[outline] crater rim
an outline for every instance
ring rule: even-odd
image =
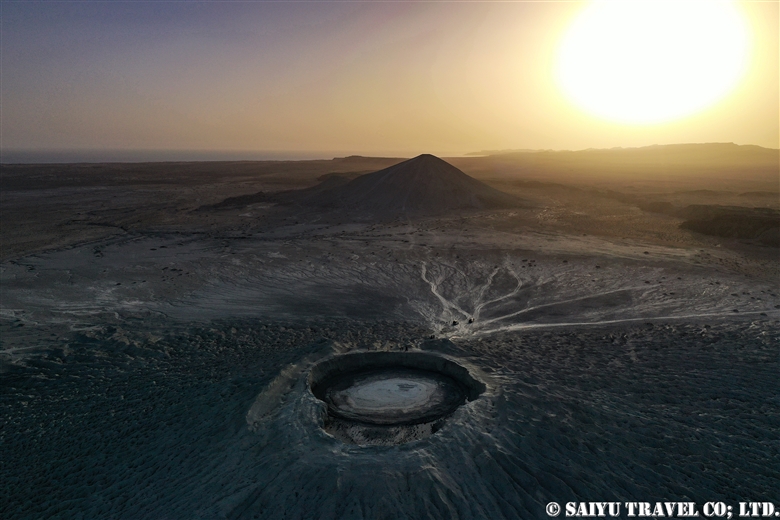
[[[440,429],[448,417],[460,407],[478,398],[488,387],[474,376],[469,369],[450,357],[435,353],[416,351],[359,351],[328,357],[310,368],[307,381],[310,393],[325,406],[322,429],[346,442],[357,444],[373,444],[369,437],[382,444],[399,444],[431,435]]]

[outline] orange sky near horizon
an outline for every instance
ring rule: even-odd
[[[730,142],[780,148],[780,14],[778,2],[737,2],[748,30],[750,50],[743,78],[726,95],[703,110],[672,120],[639,124],[608,120],[586,111],[566,97],[556,79],[556,57],[568,28],[589,3],[501,2],[444,3],[372,2],[250,3],[2,2],[2,116],[0,123],[2,150],[65,150],[98,149],[282,151],[306,153],[410,156],[425,152],[453,156],[486,149],[571,149],[625,147],[688,142]]]

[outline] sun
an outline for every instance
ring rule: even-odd
[[[653,124],[677,119],[697,112],[720,100],[737,85],[745,73],[749,43],[747,27],[743,17],[731,2],[670,0],[620,0],[595,2],[584,9],[568,30],[559,48],[556,71],[557,83],[567,98],[583,110],[605,119],[629,124]]]

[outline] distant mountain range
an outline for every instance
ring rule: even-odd
[[[463,155],[468,156],[484,156],[501,155],[525,153],[567,153],[590,152],[651,151],[674,152],[699,150],[697,151],[718,149],[721,150],[733,150],[737,148],[741,149],[758,151],[759,150],[770,150],[776,153],[780,152],[778,149],[766,148],[755,145],[737,145],[733,143],[685,143],[681,144],[651,145],[639,147],[590,148],[579,150],[530,149],[514,149],[484,150],[476,152],[470,152]]]
[[[464,157],[448,159],[456,166],[473,176],[483,179],[540,179],[567,182],[615,181],[626,184],[636,181],[659,183],[679,184],[687,179],[695,182],[699,188],[737,189],[741,191],[777,191],[780,180],[780,150],[750,145],[737,145],[733,143],[657,145],[635,148],[594,149],[574,151],[515,151],[477,157]]]

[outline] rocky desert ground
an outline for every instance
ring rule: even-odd
[[[403,159],[350,157],[330,161],[55,165],[3,165],[0,364],[1,517],[19,518],[548,518],[544,505],[553,501],[780,501],[779,269],[776,225],[779,202],[771,161],[749,177],[743,171],[708,182],[705,168],[681,161],[677,178],[666,172],[663,184],[649,170],[627,180],[614,170],[629,159],[597,159],[610,167],[573,176],[568,155],[559,160],[525,154],[404,163]],[[324,429],[321,401],[312,394],[307,376],[316,364],[351,352],[427,352],[458,361],[488,389],[460,406],[428,435],[397,444],[365,445],[344,442]],[[722,215],[736,212],[748,223],[724,228]]]

